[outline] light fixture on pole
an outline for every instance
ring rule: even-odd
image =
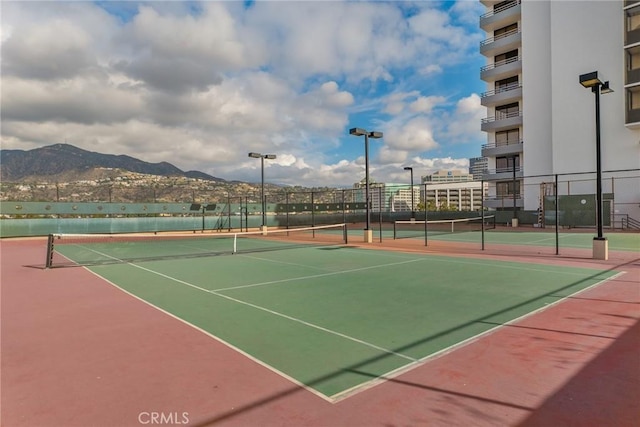
[[[350,135],[359,136],[365,136],[365,199],[366,217],[365,240],[368,243],[372,242],[372,232],[370,228],[370,210],[369,181],[369,158],[368,139],[371,138],[377,139],[383,137],[383,133],[375,131],[370,132],[361,128],[351,128],[349,132]]]
[[[596,137],[596,208],[597,236],[593,241],[593,258],[598,259],[608,259],[608,241],[603,235],[603,209],[602,186],[601,150],[600,121],[600,93],[604,94],[613,92],[609,85],[609,81],[601,82],[597,71],[579,75],[579,82],[583,87],[591,89],[595,96],[595,115]]]
[[[411,219],[415,221],[415,210],[414,189],[413,168],[414,167],[404,167],[404,170],[409,170],[410,172],[410,176],[411,188],[410,186],[411,192]]]
[[[262,223],[261,228],[264,232],[266,229],[266,209],[264,189],[264,159],[276,159],[276,154],[264,154],[253,152],[248,153],[248,157],[255,158],[261,158],[261,201]]]

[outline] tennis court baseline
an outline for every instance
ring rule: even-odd
[[[146,260],[94,265],[87,268],[120,288],[223,341],[256,360],[329,400],[335,400],[423,362],[427,358],[511,321],[613,277],[617,272],[593,269],[468,259],[422,254],[411,254],[354,248],[343,245],[325,246],[302,246],[294,248],[223,256]],[[56,249],[72,260],[80,244]],[[103,244],[99,250],[109,257],[117,257],[119,250],[115,244],[112,252]],[[84,243],[82,251],[89,249],[92,243]]]

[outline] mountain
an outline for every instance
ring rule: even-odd
[[[67,176],[83,176],[96,169],[116,169],[145,174],[165,176],[180,176],[222,182],[226,181],[198,171],[185,172],[168,162],[150,163],[129,156],[104,154],[89,151],[67,144],[56,144],[31,150],[0,150],[0,178],[4,181],[18,181],[37,178],[49,178]]]

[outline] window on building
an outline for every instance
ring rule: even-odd
[[[512,89],[518,86],[518,76],[515,76],[500,80],[499,80],[495,82],[495,89],[496,93]]]
[[[514,161],[516,170],[518,170],[520,165],[519,154],[515,156],[496,157],[496,171],[501,172],[512,171],[514,167]]]
[[[517,58],[518,56],[518,51],[517,49],[498,55],[497,54],[494,58],[494,62],[497,63],[508,62],[509,59]]]
[[[503,182],[496,182],[496,193],[498,197],[502,197],[511,196],[515,194],[517,197],[520,193],[520,181],[515,181],[515,192],[514,189],[514,181],[507,181]]]
[[[626,11],[626,15],[627,31],[632,31],[640,29],[640,6],[636,6]]]
[[[627,62],[627,70],[631,71],[632,70],[640,69],[640,46],[637,46],[626,50]]]
[[[512,103],[496,107],[496,119],[502,119],[510,117],[514,117],[518,115],[519,111],[519,105],[517,101],[516,103]]]
[[[514,0],[508,0],[496,4],[493,6],[493,10],[496,14],[498,12],[516,5],[518,3]]]
[[[495,137],[496,146],[502,146],[506,145],[519,143],[520,137],[519,129],[511,129],[509,130],[496,132]]]
[[[640,86],[636,86],[628,89],[627,93],[628,95],[628,109],[631,110],[636,110],[640,109]]]
[[[505,27],[503,27],[494,31],[494,38],[496,39],[500,38],[505,37],[514,33],[517,32],[518,27],[518,23],[514,23]]]

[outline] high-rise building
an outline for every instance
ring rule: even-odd
[[[473,180],[473,176],[469,173],[459,170],[439,170],[429,175],[421,176],[421,180],[423,183],[428,182],[467,182]]]
[[[488,169],[487,164],[488,166],[487,158],[482,157],[469,158],[469,174],[471,174],[474,180],[478,181],[482,180],[484,173]]]
[[[482,155],[488,159],[488,169],[483,178],[489,182],[489,195],[484,206],[496,208],[536,210],[556,179],[560,182],[555,190],[560,194],[577,194],[594,195],[596,190],[596,121],[594,93],[579,84],[579,76],[594,71],[609,83],[614,92],[600,95],[601,160],[603,174],[602,191],[610,197],[609,210],[602,215],[628,215],[640,219],[640,1],[513,1],[480,0],[487,10],[480,18],[480,26],[488,35],[480,44],[480,52],[488,59],[479,76],[487,85],[487,91],[481,95],[481,104],[487,107],[487,117],[481,121],[481,129],[487,133],[487,143],[482,148]]]
[[[447,209],[461,211],[480,211],[482,206],[483,190],[481,181],[468,181],[466,182],[444,182],[430,183],[426,185],[426,194],[422,196],[429,210]],[[485,189],[484,193],[486,194],[487,183],[484,184]]]

